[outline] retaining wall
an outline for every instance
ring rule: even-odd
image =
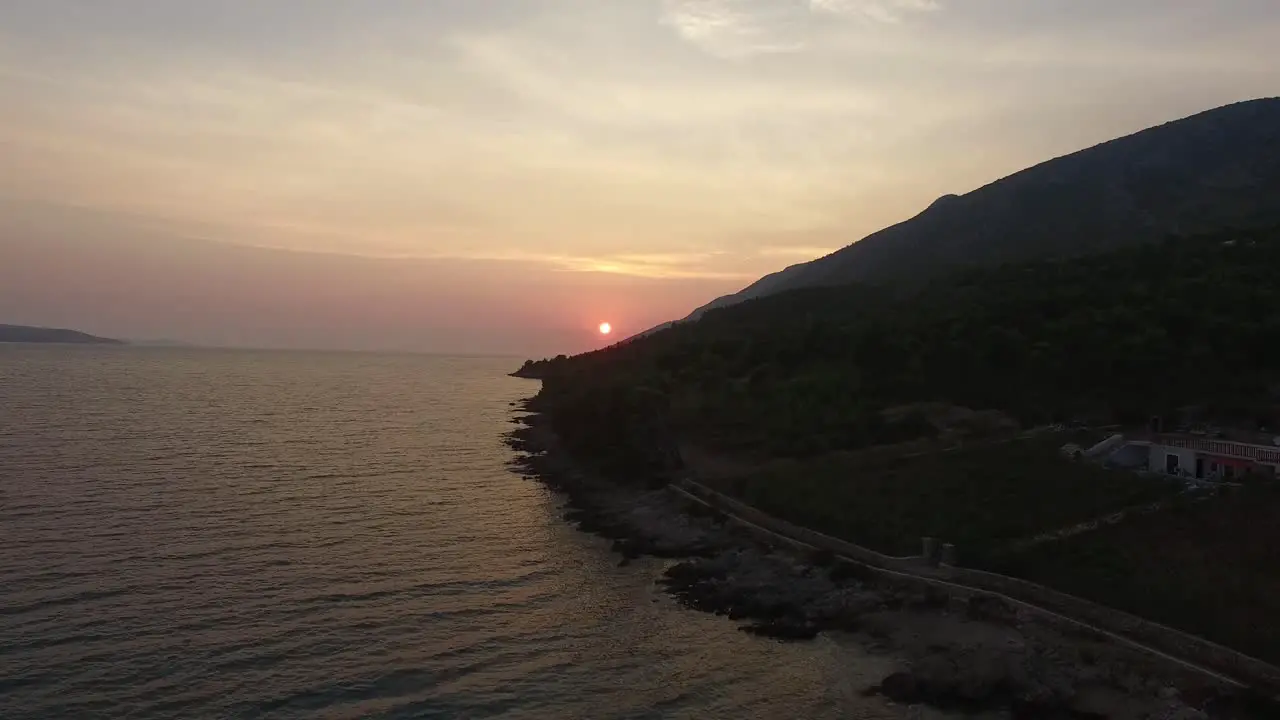
[[[1199,666],[1272,695],[1280,694],[1280,668],[1196,636],[1021,579],[973,569],[956,567],[931,567],[921,556],[903,557],[890,556],[779,519],[691,480],[681,479],[671,484],[682,494],[762,529],[766,534],[792,540],[797,547],[825,550],[874,568],[889,571],[896,575],[913,577],[921,583],[941,582],[966,589],[990,594],[1067,618],[1121,637],[1177,659]]]
[[[713,507],[733,514],[742,519],[771,531],[823,550],[827,550],[869,565],[890,569],[902,569],[915,568],[924,563],[921,556],[894,557],[832,537],[769,515],[757,509],[691,480],[678,480],[673,484],[693,496],[703,500]]]

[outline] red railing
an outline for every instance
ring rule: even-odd
[[[1220,440],[1215,440],[1179,437],[1163,437],[1158,441],[1165,445],[1190,449],[1221,456],[1246,459],[1269,464],[1280,464],[1280,448],[1270,447]]]

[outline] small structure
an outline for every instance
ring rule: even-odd
[[[1087,459],[1094,459],[1104,457],[1124,444],[1125,438],[1122,434],[1116,433],[1090,447],[1084,454]]]
[[[1107,458],[1107,465],[1137,469],[1141,463],[1150,471],[1176,477],[1192,479],[1232,480],[1248,474],[1275,476],[1280,469],[1280,438],[1254,433],[1221,431],[1214,433],[1151,433],[1145,438],[1132,440],[1116,449]]]
[[[940,565],[947,567],[957,567],[957,553],[955,545],[951,543],[943,543],[941,551]]]
[[[939,561],[939,541],[935,538],[925,536],[922,540],[922,556],[926,564],[936,566]]]
[[[1117,448],[1106,457],[1104,463],[1108,468],[1136,471],[1144,471],[1149,469],[1151,454],[1151,443],[1144,441],[1129,441]]]

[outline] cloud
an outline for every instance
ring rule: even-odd
[[[663,22],[675,30],[680,37],[709,54],[728,59],[742,59],[754,56],[798,52],[807,48],[813,35],[834,19],[873,21],[879,23],[899,23],[910,15],[941,9],[940,0],[665,0]]]
[[[689,279],[748,280],[759,274],[748,271],[730,271],[716,268],[716,262],[721,259],[722,253],[655,253],[623,254],[600,257],[562,257],[549,259],[565,269],[573,271],[624,275],[652,279]]]
[[[1247,24],[1236,11],[1191,0],[1135,0],[1133,4],[1092,3],[1085,14],[1070,0],[1031,4],[927,0],[640,0],[594,3],[579,0],[386,2],[362,11],[344,3],[286,0],[295,9],[307,4],[306,33],[283,40],[263,31],[259,10],[286,15],[282,3],[225,0],[211,24],[197,5],[135,0],[169,12],[129,20],[91,3],[29,3],[0,23],[1,196],[68,199],[86,206],[136,213],[237,243],[386,257],[501,256],[536,250],[549,269],[703,278],[769,271],[780,261],[815,256],[913,214],[943,192],[961,192],[1025,165],[1190,111],[1275,88],[1275,70],[1252,61],[1268,47],[1280,10],[1268,0],[1245,0],[1263,11]],[[657,257],[690,248],[726,251],[710,259]],[[1173,44],[1149,41],[1150,9],[1159,5],[1159,36],[1179,39]]]
[[[939,10],[941,6],[940,0],[809,0],[809,5],[814,12],[843,16],[863,17],[882,22],[891,23],[899,22],[911,14]]]
[[[727,58],[739,58],[763,54],[792,52],[804,48],[803,34],[797,26],[804,18],[803,8],[796,3],[786,0],[771,3],[758,0],[666,0],[664,8],[664,23],[673,28],[680,37],[710,54]]]
[[[514,262],[544,266],[554,271],[624,276],[655,280],[743,280],[757,277],[760,273],[756,270],[719,268],[725,252],[620,253],[615,254],[581,255],[508,251],[495,253],[449,253],[437,256],[417,256],[416,259]]]

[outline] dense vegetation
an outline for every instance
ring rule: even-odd
[[[1268,485],[1237,489],[1223,496],[1145,516],[1134,516],[1121,524],[1036,548],[996,568],[1189,631],[1269,661],[1280,664],[1280,542],[1280,489]]]
[[[1008,543],[1167,494],[1167,485],[1066,462],[1055,452],[1063,437],[977,447],[913,457],[878,446],[919,438],[934,449],[957,438],[918,407],[994,409],[1025,426],[1079,420],[1091,425],[1138,423],[1194,405],[1212,422],[1280,428],[1280,229],[1276,228],[1169,239],[1096,256],[1009,265],[948,276],[913,292],[865,285],[799,290],[746,302],[602,351],[528,366],[544,383],[538,401],[573,452],[618,476],[658,480],[691,455],[674,452],[677,446],[763,469],[709,480],[775,515],[894,554],[915,552],[919,536],[932,535],[958,544],[962,562],[1014,574],[1181,628],[1280,663],[1280,633],[1273,629],[1280,593],[1280,491],[1264,486],[1127,520],[1119,525],[1014,553]]]
[[[921,537],[928,536],[956,544],[965,564],[971,565],[1012,542],[1096,518],[1115,511],[1170,496],[1180,489],[1168,480],[1106,470],[1092,464],[1067,460],[1057,450],[1068,439],[1056,432],[1035,437],[901,457],[866,452],[838,453],[788,464],[772,464],[762,472],[713,481],[717,488],[775,516],[893,555],[918,555]]]
[[[1078,419],[1095,423],[1136,422],[1189,405],[1204,405],[1211,415],[1237,423],[1273,423],[1280,396],[1280,282],[1280,232],[1279,228],[1168,240],[1098,256],[1015,265],[950,276],[907,296],[884,287],[856,286],[799,290],[710,312],[701,319],[590,354],[556,360],[539,367],[544,407],[554,408],[553,419],[581,450],[604,452],[619,466],[645,473],[666,461],[666,454],[653,455],[653,442],[677,436],[723,451],[750,456],[805,456],[907,439],[933,431],[918,418],[888,420],[883,410],[906,402],[939,401],[972,408],[1003,410],[1027,425]]]

